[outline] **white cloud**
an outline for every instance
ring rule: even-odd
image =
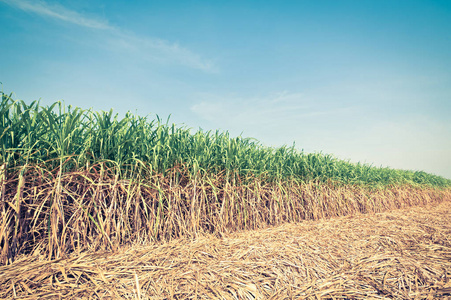
[[[218,71],[217,67],[210,61],[205,60],[199,55],[182,46],[161,39],[142,36],[138,36],[132,32],[127,32],[117,27],[110,25],[107,20],[98,19],[93,17],[87,17],[75,11],[66,8],[57,4],[52,4],[42,1],[16,0],[0,0],[5,3],[21,10],[37,14],[37,15],[77,25],[86,28],[102,31],[102,39],[106,39],[112,47],[107,47],[111,51],[116,51],[119,49],[133,54],[133,56],[148,62],[157,62],[167,64],[177,64],[200,70],[205,72],[214,73]]]
[[[209,73],[215,73],[219,71],[213,62],[204,59],[199,55],[175,43],[171,43],[161,39],[139,36],[138,36],[131,32],[126,32],[118,29],[114,29],[109,40],[109,48],[128,52],[141,59],[148,62],[156,62],[168,64],[178,64]]]
[[[233,124],[240,124],[240,126],[255,125],[266,127],[276,126],[277,127],[293,125],[293,122],[313,118],[324,117],[347,113],[353,108],[349,107],[328,107],[325,103],[318,101],[313,101],[303,94],[299,93],[289,93],[284,91],[270,96],[246,98],[240,97],[220,97],[209,94],[200,95],[201,101],[191,106],[191,111],[203,119],[213,122],[224,127],[233,126]]]
[[[329,128],[335,119],[346,119],[354,112],[356,108],[338,106],[319,101],[312,101],[306,94],[283,92],[269,96],[248,98],[238,97],[221,97],[205,94],[198,97],[200,101],[190,107],[191,111],[198,117],[206,121],[204,127],[212,130],[219,129],[227,130],[233,135],[243,134],[243,136],[254,137],[267,145],[278,146],[285,144],[290,144],[294,141],[303,148],[309,148],[308,145],[315,146],[309,142],[317,139],[318,135],[330,130],[334,131],[341,124],[334,124],[334,128]]]
[[[85,17],[74,11],[67,9],[61,5],[53,4],[49,4],[45,2],[41,1],[15,0],[0,0],[1,1],[25,11],[31,12],[39,15],[44,17],[48,17],[75,24],[84,27],[103,30],[112,29],[112,28],[107,21],[93,18],[89,18]]]

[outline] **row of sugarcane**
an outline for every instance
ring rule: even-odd
[[[185,165],[193,175],[202,172],[217,174],[223,172],[244,176],[251,174],[268,181],[291,179],[305,182],[313,180],[341,182],[348,184],[361,184],[379,186],[398,184],[428,185],[438,187],[451,187],[451,180],[438,176],[419,171],[399,170],[340,160],[330,155],[297,151],[294,146],[284,146],[277,148],[265,147],[253,138],[231,137],[228,132],[197,131],[193,135],[190,128],[164,122],[157,116],[154,120],[128,113],[121,119],[111,111],[107,112],[96,112],[65,106],[60,101],[42,108],[37,101],[27,104],[23,101],[13,101],[10,96],[3,94],[0,109],[0,165],[7,169],[20,167],[29,164],[38,164],[50,169],[64,165],[64,171],[74,171],[82,166],[91,165],[101,162],[116,166],[122,172],[120,177],[132,177],[137,165],[145,165],[154,172],[163,174],[174,166]]]
[[[407,206],[434,203],[450,198],[451,180],[426,173],[382,168],[339,160],[330,155],[297,151],[295,147],[268,148],[253,139],[231,136],[226,132],[197,131],[193,134],[189,128],[169,124],[157,117],[153,120],[128,113],[121,119],[112,112],[97,112],[66,106],[59,102],[43,107],[37,102],[14,101],[10,95],[2,94],[0,116],[0,264],[12,263],[18,255],[42,254],[50,259],[89,249],[115,249],[126,243],[166,240],[205,233],[221,234],[237,230],[258,228],[270,225],[358,213],[377,212]]]

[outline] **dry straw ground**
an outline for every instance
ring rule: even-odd
[[[396,210],[390,212],[349,216],[317,221],[307,221],[263,229],[239,232],[217,237],[210,235],[202,235],[193,240],[181,239],[162,244],[128,246],[115,252],[72,253],[69,257],[48,261],[38,256],[23,256],[10,265],[0,266],[0,297],[8,299],[215,299],[442,299],[451,298],[451,201],[445,201],[440,204]]]

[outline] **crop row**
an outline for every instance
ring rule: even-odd
[[[198,130],[195,134],[188,128],[164,122],[157,116],[153,121],[148,118],[128,113],[121,119],[111,111],[96,112],[62,104],[58,102],[46,107],[40,106],[38,101],[27,104],[23,101],[14,101],[9,95],[3,94],[0,109],[0,163],[4,170],[30,165],[38,165],[51,170],[57,168],[62,172],[69,172],[101,162],[114,168],[122,179],[144,176],[136,171],[164,174],[173,167],[184,165],[194,177],[200,173],[225,174],[229,177],[247,178],[251,174],[266,182],[285,180],[295,180],[300,182],[317,181],[331,181],[348,184],[362,184],[370,186],[384,186],[396,184],[424,185],[438,187],[451,187],[451,180],[438,176],[419,171],[397,170],[340,160],[331,155],[298,151],[294,146],[284,146],[277,148],[265,147],[253,138],[231,137],[228,132]]]

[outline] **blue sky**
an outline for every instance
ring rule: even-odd
[[[6,93],[14,92],[17,99],[28,101],[40,99],[43,105],[62,99],[68,104],[98,110],[112,109],[121,114],[130,111],[143,115],[157,114],[165,119],[171,113],[171,122],[196,128],[228,130],[232,134],[255,138],[269,146],[291,145],[294,141],[298,148],[310,152],[330,153],[340,158],[403,169],[422,170],[451,178],[451,33],[451,1],[380,0],[326,1],[113,1],[96,0],[62,1],[0,0],[0,80]]]

